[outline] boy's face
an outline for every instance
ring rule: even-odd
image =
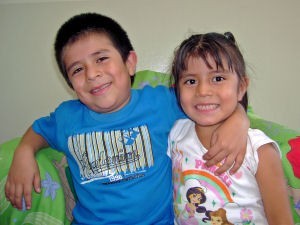
[[[135,52],[131,51],[125,63],[123,61],[121,56],[107,35],[93,32],[84,35],[74,42],[67,45],[64,49],[62,54],[64,63],[68,76],[73,88],[81,102],[88,106],[91,110],[98,112],[105,113],[117,111],[127,104],[130,99],[131,82],[130,77],[134,75],[137,61]]]

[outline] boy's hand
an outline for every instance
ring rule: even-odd
[[[245,156],[247,143],[248,131],[250,124],[249,120],[245,111],[243,107],[239,104],[235,111],[221,126],[217,128],[213,134],[211,141],[211,147],[207,153],[203,157],[203,159],[207,160],[206,164],[208,167],[219,164],[221,165],[215,173],[217,176],[229,169],[230,174],[234,173],[239,169],[243,162]]]
[[[222,134],[222,141],[218,134],[214,134],[211,143],[211,147],[209,151],[203,156],[203,159],[207,160],[206,165],[208,167],[219,164],[221,165],[215,172],[216,175],[219,175],[230,169],[230,174],[234,174],[238,170],[242,164],[245,156],[246,151],[246,147],[247,137],[245,134],[244,138],[242,135],[233,137],[228,137],[228,139]],[[230,142],[226,143],[225,140],[231,140]]]
[[[27,149],[23,149],[20,147],[18,147],[15,152],[13,160],[8,174],[6,183],[5,188],[5,194],[7,199],[11,202],[12,206],[20,210],[31,209],[31,198],[32,186],[34,186],[34,190],[38,193],[40,193],[40,176],[38,166],[32,151],[27,151]],[[22,200],[25,201],[25,207],[27,208],[22,207]]]

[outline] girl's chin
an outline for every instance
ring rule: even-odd
[[[222,123],[218,120],[218,121],[209,120],[203,121],[205,120],[197,120],[199,121],[195,121],[196,125],[202,127],[211,127],[218,126]]]

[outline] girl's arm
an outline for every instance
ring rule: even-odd
[[[222,165],[215,173],[218,175],[224,172],[230,168],[230,173],[232,174],[236,172],[241,166],[245,156],[248,131],[250,123],[245,110],[239,103],[235,111],[214,133],[212,137],[211,143],[211,147],[207,153],[202,157],[206,160],[208,160],[206,164],[209,167],[213,165],[217,165],[219,163],[223,160]]]
[[[40,178],[39,169],[37,163],[35,159],[35,153],[42,148],[48,146],[47,143],[43,137],[35,133],[31,127],[26,131],[23,137],[15,151],[13,159],[7,178],[5,189],[6,198],[10,201],[12,205],[20,210],[22,209],[22,198],[24,197],[26,209],[31,209],[31,191],[33,186],[36,192],[39,193],[40,191]]]
[[[261,194],[266,216],[269,224],[272,225],[294,225],[293,221],[288,196],[287,189],[281,162],[280,158],[273,145],[271,144],[267,144],[262,146],[258,150],[258,154],[259,160],[258,169],[256,174],[256,178]]]

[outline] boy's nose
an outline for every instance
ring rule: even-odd
[[[100,76],[101,76],[101,71],[100,71],[96,68],[92,67],[88,67],[87,69],[86,67],[86,75],[87,79],[92,81],[93,80]]]

